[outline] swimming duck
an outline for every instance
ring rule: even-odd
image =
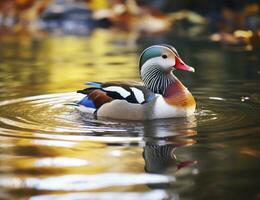
[[[142,82],[128,81],[119,81],[100,83],[102,82],[87,82],[88,88],[76,92],[86,95],[83,99],[77,103],[77,108],[82,112],[91,114],[97,117],[128,120],[147,120],[165,118],[183,117],[191,115],[194,113],[196,105],[195,101],[192,95],[188,90],[178,79],[172,72],[176,69],[192,72],[196,70],[183,62],[175,48],[169,45],[162,44],[160,45],[154,45],[147,48],[141,54],[139,62],[140,75]]]

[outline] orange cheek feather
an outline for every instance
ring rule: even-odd
[[[185,88],[179,80],[176,80],[175,82],[168,86],[165,92],[164,97],[165,101],[169,104],[174,106],[183,107],[195,107],[196,105],[194,98],[190,92]]]

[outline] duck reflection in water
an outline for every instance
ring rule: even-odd
[[[194,129],[196,125],[195,117],[191,117],[188,119],[174,119],[179,127],[173,127],[176,126],[168,121],[170,120],[158,121],[155,123],[148,122],[145,126],[145,130],[144,139],[146,143],[144,147],[143,156],[145,163],[145,171],[148,173],[154,173],[159,174],[166,173],[166,174],[175,172],[180,169],[188,167],[196,163],[196,160],[179,160],[176,155],[175,151],[179,148],[189,146],[194,144],[197,142],[190,137],[195,135],[198,133]],[[171,124],[170,126],[166,126],[166,123]]]

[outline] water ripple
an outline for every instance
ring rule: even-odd
[[[75,93],[63,93],[59,94],[52,94],[29,97],[13,100],[9,100],[0,102],[0,112],[4,114],[0,117],[1,129],[1,135],[23,137],[27,137],[47,139],[68,140],[80,140],[83,136],[85,140],[97,141],[102,140],[109,142],[115,141],[122,142],[126,141],[131,142],[139,142],[146,132],[150,132],[149,134],[154,136],[160,131],[160,137],[179,135],[179,132],[184,132],[188,129],[196,127],[195,118],[177,119],[169,124],[170,120],[156,120],[152,122],[129,122],[125,121],[101,120],[95,119],[91,117],[84,117],[75,107],[70,105],[72,103],[77,101],[82,98],[82,95]],[[147,127],[154,127],[151,129],[147,130]],[[168,130],[170,126],[171,132],[170,134]]]
[[[131,174],[123,173],[119,177],[117,173],[99,173],[101,174],[89,175],[80,174],[76,175],[67,175],[55,177],[45,178],[31,178],[27,177],[26,179],[22,179],[7,177],[1,177],[0,186],[5,187],[14,187],[21,188],[33,188],[41,190],[57,190],[74,191],[91,190],[109,187],[114,186],[127,186],[137,184],[147,184],[166,183],[170,183],[176,181],[175,177],[171,177],[167,176],[151,174]]]
[[[258,118],[252,114],[259,108],[259,104],[248,102],[250,101],[241,101],[240,97],[229,97],[229,95],[215,96],[210,94],[209,90],[198,88],[194,92],[198,104],[195,116],[187,118],[156,120],[148,122],[134,122],[106,120],[100,120],[89,117],[84,117],[70,104],[79,100],[82,96],[76,93],[64,93],[35,96],[12,100],[8,100],[0,102],[0,112],[3,113],[0,119],[2,136],[22,137],[62,140],[79,140],[102,141],[109,143],[117,142],[120,143],[140,143],[144,137],[148,140],[152,140],[152,138],[159,138],[194,135],[194,130],[205,133],[210,132],[217,132],[218,135],[222,132],[232,131],[243,128],[251,128],[256,127],[259,122]]]

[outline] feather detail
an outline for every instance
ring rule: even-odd
[[[115,99],[118,99],[125,100],[130,103],[141,104],[149,102],[153,99],[155,98],[155,94],[150,90],[143,85],[142,83],[134,81],[116,81],[112,82],[107,82],[102,84],[102,89],[111,97]]]
[[[92,86],[96,88],[101,88],[102,83],[98,82],[86,82],[85,85]]]
[[[103,102],[99,99],[102,98],[96,95],[100,95],[107,100],[104,100],[104,104],[113,100],[124,100],[130,103],[139,104],[141,104],[146,103],[151,101],[155,98],[155,94],[144,86],[144,85],[139,82],[133,81],[122,82],[118,81],[113,81],[115,82],[104,82],[106,83],[90,82],[86,85],[93,86],[95,87],[92,87],[77,91],[79,93],[86,94],[94,103],[97,101],[98,107],[103,106],[99,103]],[[97,98],[99,100],[94,100]]]
[[[103,83],[93,82],[85,83],[92,87],[77,91],[78,92],[86,95],[78,104],[84,112],[89,112],[89,108],[93,114],[94,111],[96,114],[102,116],[107,114],[105,113],[110,113],[109,115],[116,117],[119,114],[125,115],[125,113],[129,113],[137,108],[137,110],[142,110],[142,105],[149,102],[153,101],[155,98],[155,94],[144,86],[144,85],[138,82],[122,82],[116,81],[118,82],[109,82]],[[134,119],[138,118],[139,112],[133,115]],[[127,110],[127,112],[116,112],[120,110]],[[128,108],[124,107],[123,105],[128,105]],[[114,109],[114,105],[118,105],[115,108]]]
[[[164,95],[163,96],[166,102],[171,105],[179,107],[195,107],[195,101],[192,95],[191,94],[183,84],[178,80],[175,81],[167,87],[167,88]]]
[[[104,104],[112,101],[113,99],[106,94],[106,93],[99,89],[97,89],[93,90],[93,91],[89,93],[88,98],[91,99],[97,109],[101,107]]]
[[[85,97],[77,103],[79,104],[77,105],[83,105],[83,106],[91,108],[96,109],[96,107],[94,103],[91,99],[86,96],[87,97]]]
[[[105,92],[98,88],[96,88],[90,87],[92,88],[87,88],[76,92],[81,93],[87,95],[87,96],[82,99],[78,104],[83,105],[86,107],[94,108],[94,106],[97,110],[99,108],[104,104],[110,102],[114,99],[110,97]]]

